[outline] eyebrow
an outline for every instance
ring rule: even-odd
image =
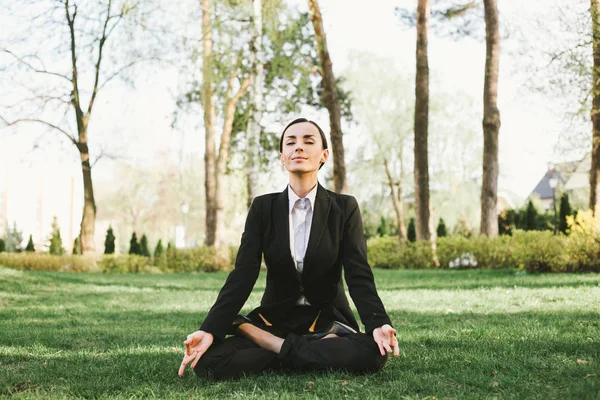
[[[317,136],[314,134],[307,134],[302,137],[307,138],[312,138]],[[286,136],[285,139],[289,139],[291,138],[296,139],[296,136],[294,135],[288,135],[290,136]]]

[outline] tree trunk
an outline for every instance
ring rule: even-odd
[[[83,255],[91,255],[95,254],[95,242],[94,238],[95,232],[95,228],[96,208],[93,189],[92,179],[92,175],[87,138],[84,132],[84,139],[79,141],[77,145],[80,155],[82,168],[84,195],[84,203],[80,237],[81,243],[81,250]]]
[[[205,243],[208,246],[214,246],[217,231],[216,168],[216,163],[214,125],[215,113],[213,98],[212,73],[212,33],[210,7],[210,0],[202,0],[201,6],[202,8],[203,58],[202,73],[203,77],[202,92],[202,102],[204,113],[205,139],[205,179],[206,217],[205,222],[206,226]]]
[[[592,140],[592,156],[590,174],[590,200],[589,207],[595,213],[600,197],[598,180],[600,173],[600,8],[598,0],[591,0],[591,5],[590,9],[592,22],[593,46],[593,70],[592,105],[591,116],[593,133]]]
[[[250,119],[247,130],[248,149],[247,154],[247,206],[249,207],[252,201],[257,194],[258,158],[258,154],[263,104],[263,70],[262,31],[262,0],[253,0],[252,39],[251,45],[252,83],[252,87],[250,95]]]
[[[430,240],[431,236],[430,223],[429,192],[428,161],[428,125],[429,91],[428,42],[428,22],[430,11],[428,0],[418,0],[417,15],[417,33],[416,62],[417,66],[415,92],[416,99],[415,106],[414,141],[414,164],[415,186],[416,230],[418,240]]]
[[[404,216],[402,200],[401,186],[400,184],[396,185],[394,181],[388,164],[388,161],[385,157],[383,161],[388,180],[388,184],[390,188],[393,205],[395,211],[398,229],[398,233],[399,239],[402,244],[406,239],[406,229],[404,225]]]
[[[332,67],[332,63],[329,54],[318,0],[308,0],[309,13],[314,29],[321,69],[325,103],[329,113],[330,125],[331,147],[334,164],[333,172],[334,176],[334,188],[337,193],[347,193],[346,171],[343,141],[341,126],[341,111],[338,96],[335,78]]]
[[[497,210],[497,191],[499,170],[498,155],[498,140],[500,125],[500,115],[497,105],[498,81],[500,49],[500,41],[498,21],[498,12],[496,0],[484,0],[486,31],[486,58],[483,102],[484,106],[483,128],[484,138],[483,173],[481,196],[481,212],[480,235],[498,236]]]

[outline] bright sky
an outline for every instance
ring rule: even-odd
[[[35,239],[38,229],[37,217],[40,191],[43,197],[43,236],[47,237],[53,215],[57,215],[65,240],[68,236],[70,176],[75,176],[75,208],[74,235],[78,233],[83,196],[78,155],[73,146],[60,140],[55,134],[44,135],[39,126],[24,125],[18,128],[0,131],[0,190],[8,188],[8,220],[16,221],[27,237],[32,232]],[[159,150],[167,148],[177,149],[183,142],[186,152],[203,154],[203,132],[200,116],[188,116],[175,130],[171,126],[179,77],[176,69],[147,72],[139,77],[135,89],[116,80],[98,99],[99,103],[91,121],[91,137],[105,135],[120,143],[120,154],[133,161],[148,163]],[[518,92],[522,77],[515,73],[516,60],[504,52],[500,62],[499,106],[502,120],[500,135],[500,189],[509,189],[523,198],[530,193],[556,155],[553,151],[558,135],[560,119],[543,108],[535,96],[528,97]],[[415,29],[402,29],[393,10],[396,6],[414,3],[400,0],[380,0],[368,2],[368,7],[363,0],[320,0],[329,47],[335,72],[340,74],[348,64],[349,55],[355,50],[370,51],[380,56],[394,59],[399,68],[414,70]],[[456,42],[431,36],[429,49],[431,77],[439,82],[439,87],[431,88],[432,92],[461,90],[471,95],[481,110],[485,45],[470,39]],[[543,0],[516,1],[500,1],[500,11],[507,16],[530,12],[541,6]],[[111,162],[101,161],[93,171],[95,180],[111,180]],[[321,113],[317,119],[324,126],[328,126],[326,114]],[[34,142],[41,136],[40,147],[33,152]],[[288,0],[305,8],[304,0]],[[272,190],[282,190],[279,184]]]

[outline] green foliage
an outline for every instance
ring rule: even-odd
[[[80,255],[82,254],[80,237],[78,236],[74,239],[72,255]]]
[[[538,212],[533,203],[530,199],[527,205],[525,216],[525,224],[524,229],[528,231],[533,230],[537,230],[538,226],[537,221],[538,223]]]
[[[141,248],[138,242],[136,233],[134,231],[130,240],[130,244],[129,253],[127,254],[134,255],[141,255]]]
[[[388,230],[387,223],[384,217],[382,216],[381,215],[380,223],[377,229],[377,232],[378,236],[382,237],[388,235]]]
[[[115,241],[116,239],[111,225],[110,224],[107,230],[104,244],[105,250],[104,249],[104,254],[114,254],[115,250]],[[130,253],[131,255],[131,251],[130,249]],[[137,238],[136,241],[137,243]]]
[[[121,255],[117,255],[105,254],[100,264],[100,269],[106,273],[130,273],[151,272],[151,260],[147,257],[135,254]]]
[[[22,231],[19,231],[17,228],[16,222],[13,222],[13,226],[12,229],[7,226],[6,229],[6,239],[5,243],[7,252],[17,252],[17,253],[22,251],[22,247],[23,239]]]
[[[35,249],[31,233],[27,244],[27,245],[25,249],[26,252],[35,252]]]
[[[564,234],[567,234],[568,225],[567,224],[567,216],[572,215],[572,210],[570,205],[569,198],[567,193],[563,193],[561,197],[560,204],[559,218],[558,227],[558,231]]]
[[[443,218],[440,218],[439,221],[436,231],[437,237],[439,238],[448,236],[447,235],[447,229],[444,221]]]
[[[54,255],[61,255],[65,254],[65,250],[63,247],[63,245],[59,227],[56,216],[54,215],[52,225],[52,230],[50,238],[49,250],[49,254]]]
[[[213,247],[204,247],[185,249],[167,249],[167,261],[166,270],[170,272],[180,272],[203,271],[210,272],[224,270],[229,270],[232,266],[229,253],[226,249],[217,250]]]
[[[6,250],[6,243],[4,239],[2,238],[0,238],[0,253],[5,252]]]
[[[147,235],[143,234],[140,241],[140,255],[144,256],[149,258],[151,256],[149,251]]]
[[[407,238],[409,242],[416,242],[416,229],[415,220],[414,218],[410,218],[410,219],[407,230]]]
[[[153,254],[155,259],[158,258],[159,258],[163,255],[164,251],[162,243],[162,239],[159,239],[159,240],[156,246]]]
[[[0,265],[17,270],[55,271],[68,271],[81,272],[96,271],[97,267],[95,258],[86,256],[59,256],[47,254],[39,254],[28,252],[20,253],[0,253]]]

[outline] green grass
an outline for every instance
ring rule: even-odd
[[[262,398],[266,399],[325,398],[397,399],[402,398],[556,398],[600,399],[600,274],[533,275],[497,270],[451,271],[375,270],[376,279],[380,294],[399,334],[401,356],[391,360],[382,371],[374,375],[358,376],[342,373],[279,375],[270,373],[239,381],[215,383],[198,379],[189,369],[183,378],[176,376],[186,335],[196,329],[205,316],[226,276],[222,273],[155,275],[109,275],[86,273],[23,272],[0,268],[0,397],[33,398]],[[245,309],[258,305],[264,287],[263,273]]]

